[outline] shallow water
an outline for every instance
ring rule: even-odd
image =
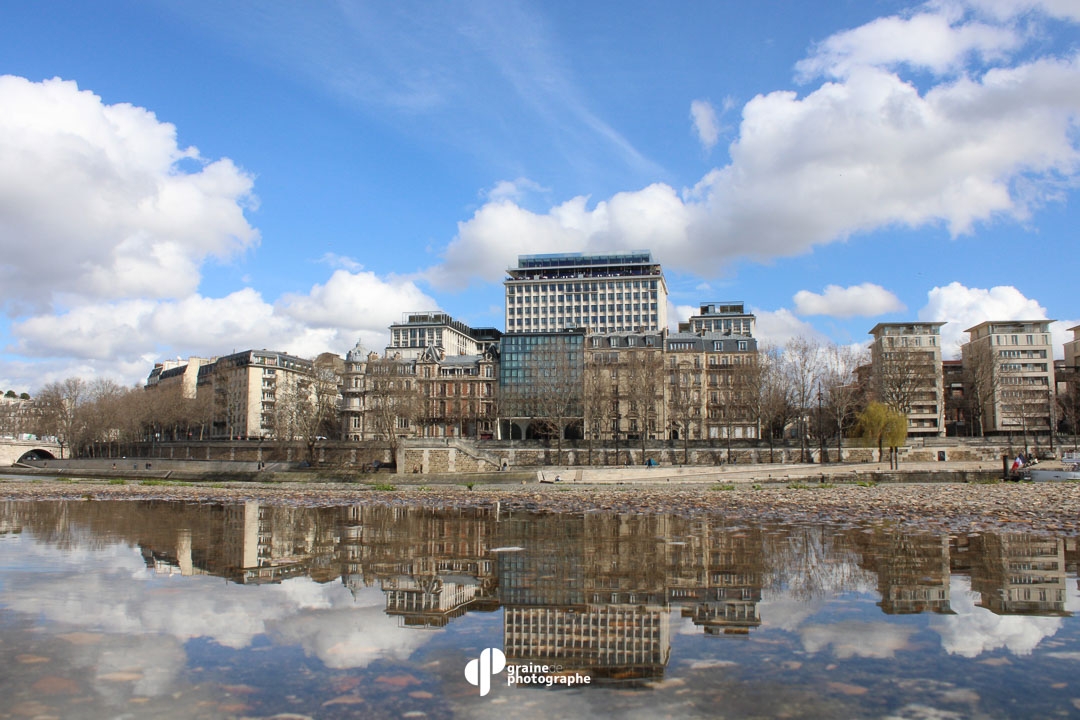
[[[905,534],[887,526],[753,525],[716,518],[604,513],[550,514],[506,513],[493,508],[434,510],[398,504],[300,508],[244,503],[0,502],[0,715],[86,718],[343,717],[999,718],[1066,717],[1080,715],[1077,539],[1015,534]]]

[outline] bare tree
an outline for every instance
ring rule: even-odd
[[[701,411],[701,397],[700,384],[696,388],[693,382],[694,371],[693,358],[698,356],[671,354],[668,369],[668,391],[667,404],[672,426],[677,428],[683,442],[684,465],[689,463],[689,441],[692,428],[697,428],[700,433]]]
[[[993,403],[998,394],[1000,377],[995,366],[995,359],[992,347],[986,342],[973,342],[964,346],[963,361],[963,369],[965,388],[965,395],[969,401],[972,421],[977,424],[980,436],[985,436],[986,412],[987,406]]]
[[[727,442],[727,462],[733,461],[731,446],[731,439],[737,437],[760,437],[760,429],[758,409],[760,376],[758,352],[737,353],[732,359],[733,363],[719,366],[723,372],[719,378],[723,380],[721,392],[723,396],[722,418]]]
[[[37,397],[42,409],[41,421],[42,431],[38,434],[55,436],[63,458],[64,446],[69,447],[69,455],[75,455],[85,440],[87,432],[86,406],[88,401],[87,385],[80,377],[70,377],[64,380],[51,383],[40,390]]]
[[[276,390],[274,434],[280,440],[299,440],[304,443],[308,462],[315,464],[315,449],[319,440],[337,437],[339,432],[337,415],[340,402],[340,375],[332,363],[316,360],[310,374],[289,374],[285,383]]]
[[[897,412],[908,415],[912,412],[914,406],[930,388],[935,388],[937,369],[934,362],[934,351],[925,348],[906,346],[884,347],[875,369],[875,388],[878,399]],[[891,337],[887,340],[899,339]]]
[[[595,441],[610,436],[610,427],[613,393],[611,372],[613,367],[613,353],[605,352],[588,353],[583,371],[583,408],[585,420],[584,432],[588,441],[589,455],[589,463],[591,464]]]
[[[118,449],[118,445],[121,435],[122,414],[124,410],[124,400],[129,390],[108,379],[97,379],[88,383],[87,394],[87,413],[88,425],[93,429],[87,440],[98,445],[103,445],[107,455],[112,456],[114,447]],[[96,448],[90,448],[93,453]]]
[[[770,455],[769,461],[774,463],[775,440],[778,434],[782,434],[791,415],[791,405],[789,388],[783,377],[783,356],[781,351],[774,347],[761,347],[758,352],[754,363],[744,366],[740,374],[740,380],[743,384],[749,413],[758,425],[757,437],[766,439],[769,445]]]
[[[1067,368],[1064,374],[1058,377],[1058,382],[1065,382],[1066,386],[1065,391],[1057,395],[1057,403],[1060,416],[1065,422],[1066,427],[1073,436],[1074,452],[1078,447],[1078,430],[1080,430],[1080,372],[1075,368]]]
[[[583,359],[580,348],[564,346],[558,343],[535,346],[526,361],[527,371],[532,379],[529,402],[533,410],[533,416],[546,431],[547,436],[556,438],[557,448],[557,464],[562,462],[562,442],[571,426],[579,426],[583,419],[583,388],[582,371]]]
[[[796,415],[796,421],[800,444],[801,461],[806,463],[809,452],[809,416],[812,411],[812,403],[819,386],[823,364],[823,355],[820,343],[816,340],[804,338],[795,338],[787,344],[783,353],[784,376],[790,390],[790,396]]]
[[[1051,414],[1050,389],[1045,377],[1026,374],[1019,366],[1015,365],[1003,367],[999,380],[1001,420],[999,425],[1019,426],[1022,434],[1025,453],[1030,451],[1030,439],[1033,434],[1037,443],[1039,433],[1051,430],[1050,423]]]
[[[371,422],[370,427],[375,435],[387,441],[392,454],[396,458],[401,438],[410,435],[417,420],[425,411],[421,390],[414,373],[415,366],[411,361],[397,357],[385,358],[371,357],[368,362],[365,378],[367,409]]]
[[[826,347],[824,355],[824,366],[821,379],[821,388],[825,410],[828,414],[836,437],[837,462],[843,462],[843,435],[854,423],[855,415],[864,392],[856,377],[856,369],[870,361],[867,348],[831,344]]]
[[[637,432],[639,436],[642,450],[642,463],[645,459],[646,443],[650,429],[655,431],[661,416],[661,407],[663,399],[663,355],[658,347],[635,347],[624,349],[620,354],[620,379],[625,389],[624,395],[629,404],[630,433]]]

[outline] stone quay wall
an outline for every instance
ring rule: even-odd
[[[385,441],[342,442],[321,440],[315,447],[313,463],[309,461],[307,446],[297,442],[249,441],[146,443],[123,449],[126,463],[169,461],[173,467],[195,468],[204,463],[239,463],[266,470],[271,465],[282,471],[315,467],[362,471],[393,468],[400,474],[482,473],[502,470],[562,466],[595,467],[622,467],[644,465],[714,467],[822,463],[821,447],[812,447],[805,452],[795,444],[752,444],[745,441],[729,446],[696,441],[684,446],[677,442],[646,441],[644,452],[640,442],[630,445],[592,445],[582,441],[566,441],[560,451],[557,445],[534,441],[481,441],[459,438],[402,439],[395,453]],[[1013,456],[1024,448],[1015,444],[977,440],[947,438],[913,442],[899,449],[899,463],[940,463],[943,470],[951,462],[1000,464],[1002,456]],[[862,447],[850,441],[843,446],[843,462],[847,464],[880,463],[877,448]],[[95,457],[109,467],[121,458],[102,452]],[[838,462],[836,445],[825,448],[826,463]],[[1050,454],[1047,447],[1035,451],[1044,457]]]

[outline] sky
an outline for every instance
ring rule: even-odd
[[[1080,213],[1080,0],[932,0],[926,4],[872,0],[651,3],[487,2],[190,2],[53,0],[0,6],[0,390],[30,391],[72,375],[139,383],[159,360],[263,348],[304,356],[386,346],[389,325],[411,311],[439,309],[474,327],[504,327],[502,281],[521,253],[650,250],[665,270],[673,326],[706,302],[741,300],[757,315],[760,341],[778,345],[797,335],[844,344],[865,343],[877,322],[941,321],[946,357],[956,357],[966,329],[984,320],[1051,319],[1057,356],[1079,320],[1077,241]]]

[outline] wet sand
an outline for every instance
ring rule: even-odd
[[[272,505],[325,506],[365,503],[396,504],[446,508],[496,506],[503,512],[527,511],[561,513],[604,512],[726,516],[736,520],[793,523],[823,522],[845,524],[884,523],[931,531],[963,532],[1002,531],[1075,536],[1080,534],[1080,483],[892,483],[869,486],[850,483],[823,486],[813,482],[709,485],[668,483],[613,485],[560,484],[486,485],[469,489],[462,485],[406,485],[396,476],[386,476],[383,486],[351,483],[212,483],[141,481],[64,480],[0,477],[0,500],[70,500],[90,502],[112,500],[161,500],[202,503],[225,503],[256,501]]]

